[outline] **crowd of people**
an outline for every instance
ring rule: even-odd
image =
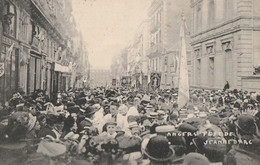
[[[259,165],[260,159],[260,135],[259,131],[260,121],[260,93],[240,90],[212,90],[194,89],[190,90],[190,100],[185,107],[179,108],[177,103],[178,89],[162,90],[158,92],[139,91],[123,88],[110,88],[101,87],[93,89],[72,89],[58,93],[55,99],[50,100],[43,90],[38,90],[28,97],[18,92],[14,92],[9,102],[0,106],[0,164],[24,164],[28,165],[71,164],[127,164],[131,165],[166,164],[205,165],[212,164],[235,165]]]

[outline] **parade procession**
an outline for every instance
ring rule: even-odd
[[[260,165],[260,0],[0,0],[0,150],[0,165]]]

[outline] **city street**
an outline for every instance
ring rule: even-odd
[[[79,165],[83,164],[104,165],[244,165],[259,165],[260,156],[260,0],[0,0],[0,165]]]

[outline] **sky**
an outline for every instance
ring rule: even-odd
[[[89,58],[91,66],[95,69],[109,69],[112,62],[113,56],[119,55],[120,51],[126,47],[133,39],[137,31],[139,26],[143,20],[147,18],[147,11],[150,5],[150,0],[73,0],[73,14],[76,21],[77,27],[81,32],[83,37],[84,43],[89,53]]]

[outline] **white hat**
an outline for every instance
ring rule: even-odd
[[[203,117],[207,117],[207,113],[203,112],[200,112],[198,115],[198,117],[205,118]]]
[[[131,129],[132,128],[139,127],[137,123],[138,122],[133,122],[129,123],[129,124],[128,128]]]
[[[164,133],[173,132],[175,129],[175,127],[171,125],[164,125],[160,126],[157,126],[155,129],[156,132],[159,133]]]
[[[165,115],[165,112],[161,110],[159,110],[157,111],[158,115]]]
[[[193,113],[191,113],[187,115],[187,118],[192,118],[197,116]]]

